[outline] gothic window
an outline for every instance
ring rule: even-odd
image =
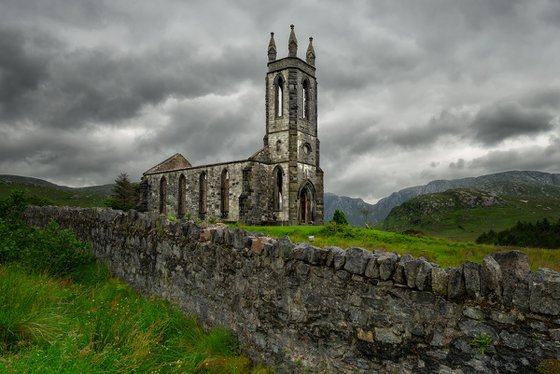
[[[281,117],[283,113],[283,98],[284,86],[284,82],[281,76],[280,75],[276,81],[276,85],[275,106],[275,111],[276,117]]]
[[[159,212],[164,215],[166,214],[166,210],[167,190],[167,182],[165,177],[162,177],[160,180],[159,202]]]
[[[185,210],[186,188],[186,178],[183,174],[179,177],[178,192],[178,217],[180,218],[184,216],[185,214]]]
[[[307,79],[303,81],[302,106],[302,115],[304,119],[309,119],[310,115],[310,91],[309,82]]]
[[[280,140],[279,139],[276,143],[276,152],[281,152],[282,141]]]
[[[273,205],[273,209],[277,211],[282,210],[283,206],[283,192],[282,188],[283,184],[283,172],[282,167],[278,166],[273,170],[274,182],[274,188]]]
[[[229,173],[227,169],[222,170],[221,179],[221,208],[222,218],[226,218],[228,216],[229,208],[229,184],[230,180]]]
[[[199,214],[201,219],[204,219],[207,211],[207,176],[206,172],[202,172],[200,175],[199,180]]]

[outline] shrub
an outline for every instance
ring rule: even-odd
[[[336,209],[330,222],[330,223],[334,223],[340,225],[349,225],[348,221],[345,216],[343,212],[338,209]]]

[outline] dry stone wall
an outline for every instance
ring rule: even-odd
[[[371,252],[358,248],[316,247],[304,243],[294,244],[287,239],[271,239],[260,234],[223,226],[202,227],[193,223],[168,222],[162,217],[134,212],[125,213],[101,208],[81,209],[77,208],[31,207],[25,213],[26,220],[33,225],[44,226],[52,219],[73,230],[79,238],[92,244],[92,252],[109,266],[113,273],[144,294],[153,294],[174,301],[186,311],[196,313],[205,326],[223,325],[232,329],[241,343],[243,351],[255,360],[278,366],[281,372],[323,371],[331,373],[534,373],[543,360],[560,358],[560,274],[545,268],[531,273],[525,255],[520,252],[499,252],[485,258],[482,264],[467,262],[460,267],[444,269],[424,260],[387,252]]]

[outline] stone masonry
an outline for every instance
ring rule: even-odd
[[[141,181],[142,200],[140,210],[203,220],[257,224],[323,224],[323,172],[319,165],[319,143],[317,129],[317,84],[315,76],[315,52],[310,38],[305,61],[297,57],[297,41],[292,24],[288,45],[288,57],[277,60],[276,44],[272,32],[268,48],[268,69],[265,93],[266,131],[263,148],[246,160],[220,163],[210,165],[194,166],[181,155],[176,154],[145,172]]]
[[[243,352],[256,361],[274,365],[283,373],[318,371],[332,373],[535,373],[543,360],[560,359],[560,274],[548,269],[530,270],[525,253],[515,251],[494,253],[485,257],[481,264],[469,262],[455,268],[442,268],[421,258],[380,251],[372,252],[359,248],[316,247],[306,243],[293,243],[288,239],[275,239],[223,225],[203,226],[190,222],[170,222],[156,213],[121,212],[102,208],[29,207],[25,214],[26,222],[43,227],[53,218],[62,226],[73,230],[80,239],[91,243],[93,254],[108,265],[113,273],[144,294],[154,294],[173,301],[186,311],[196,313],[204,326],[222,325],[232,329],[240,342]]]

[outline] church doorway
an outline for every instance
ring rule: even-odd
[[[315,218],[315,195],[313,186],[308,180],[300,190],[299,195],[299,224],[303,225],[314,224]]]

